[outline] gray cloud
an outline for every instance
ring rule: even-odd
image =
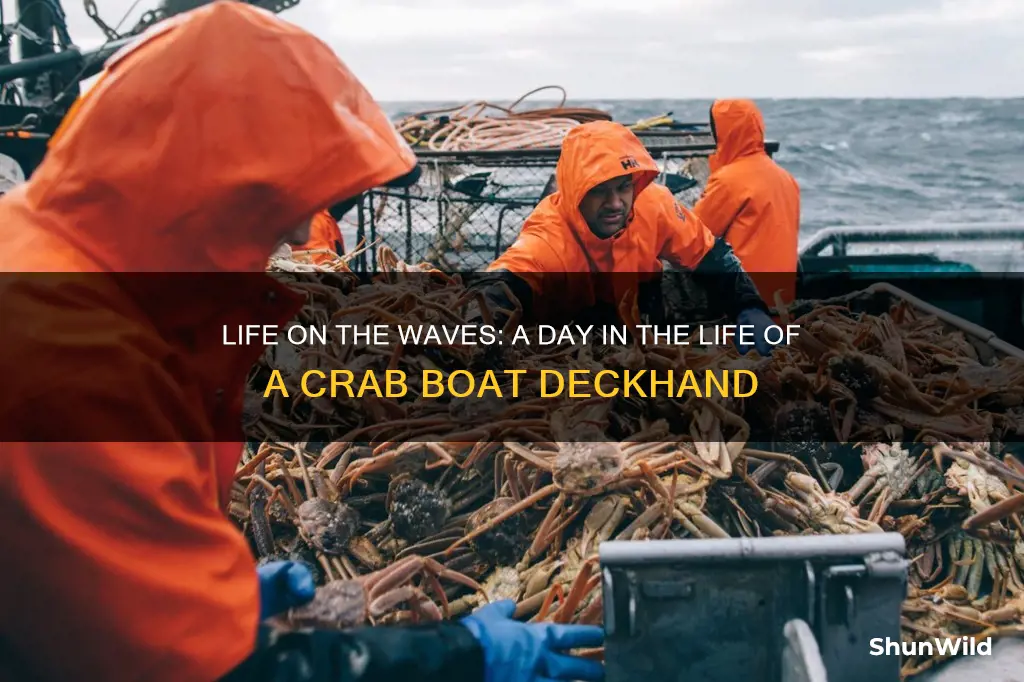
[[[556,82],[566,87],[572,99],[631,97],[678,98],[729,96],[772,97],[846,97],[1021,96],[1024,91],[1019,65],[1024,63],[1024,3],[1019,0],[532,0],[504,3],[488,0],[301,0],[299,5],[280,16],[308,29],[330,44],[378,98],[385,100],[511,98],[540,85]],[[64,0],[72,35],[83,45],[96,46],[104,39],[76,0]],[[130,0],[96,0],[106,22],[116,24],[131,4]],[[132,25],[156,0],[142,0],[123,25]],[[14,0],[2,0],[9,10]]]

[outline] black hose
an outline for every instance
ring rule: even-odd
[[[119,49],[132,42],[135,37],[131,37],[109,42],[93,51],[82,52],[75,46],[61,52],[27,59],[11,64],[0,65],[0,84],[27,77],[31,77],[68,64],[81,64],[81,71],[77,77],[78,81],[84,80],[100,72],[106,60]]]

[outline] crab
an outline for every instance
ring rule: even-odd
[[[958,396],[942,398],[920,391],[908,375],[898,370],[885,359],[851,349],[844,341],[838,350],[826,352],[821,359],[828,375],[851,390],[859,403],[869,405],[875,411],[905,427],[918,431],[930,431],[975,439],[983,438],[992,431],[992,419],[966,407],[972,400],[972,396]]]
[[[1016,530],[1021,543],[1024,544],[1024,527],[1019,516],[1024,510],[1024,466],[1011,455],[1007,455],[1003,464],[993,468],[1001,473],[1007,482],[1007,487],[1011,494],[985,509],[980,510],[964,521],[963,528],[970,532],[982,527],[988,526],[1005,518],[1010,520]],[[1017,554],[1024,569],[1024,547]]]
[[[422,263],[415,265],[408,264],[397,256],[391,248],[385,245],[379,245],[377,251],[377,257],[380,269],[385,281],[393,283],[397,281],[396,274],[419,273],[428,274],[447,283],[453,282],[451,276],[444,273],[428,263]]]
[[[875,500],[867,519],[876,523],[880,521],[891,504],[905,496],[915,482],[930,466],[926,455],[922,457],[915,463],[909,457],[909,451],[896,444],[875,443],[863,445],[862,458],[866,472],[845,495],[852,503],[864,503]]]
[[[360,521],[358,512],[341,501],[339,493],[321,469],[314,468],[315,484],[305,461],[305,453],[301,447],[295,445],[292,449],[301,466],[305,491],[304,498],[288,472],[280,455],[273,456],[291,494],[291,498],[280,488],[259,474],[253,476],[254,481],[262,485],[271,493],[266,504],[271,504],[276,500],[282,503],[302,535],[312,547],[325,554],[332,555],[340,554],[350,539],[356,535]]]
[[[901,533],[906,538],[908,555],[912,557],[909,577],[911,584],[918,587],[931,584],[941,576],[945,567],[943,547],[935,528],[916,516],[906,516],[900,518],[892,530]]]
[[[594,575],[598,560],[596,556],[585,558],[581,552],[576,551],[579,541],[575,538],[567,545],[566,562],[562,570],[555,578],[534,620],[539,621],[548,620],[550,607],[557,601],[559,606],[550,615],[551,622],[562,623],[574,622],[584,624],[596,624],[602,617],[602,595],[598,588],[601,582],[601,575]]]
[[[323,575],[317,566],[315,552],[297,533],[281,532],[281,526],[285,524],[294,527],[286,511],[281,519],[274,518],[278,523],[276,538],[273,517],[278,516],[271,513],[271,494],[266,487],[256,480],[252,480],[246,491],[249,502],[247,518],[255,547],[259,565],[283,559],[300,562],[308,567],[312,574],[315,582],[321,582]],[[265,463],[261,463],[258,472],[261,479],[265,473]]]
[[[558,606],[550,615],[553,622],[563,623],[574,622],[584,623],[599,622],[601,617],[601,606],[600,591],[596,590],[601,578],[593,575],[598,559],[597,553],[600,543],[612,537],[624,518],[630,499],[622,494],[610,494],[599,499],[591,508],[585,517],[580,535],[570,538],[566,543],[565,549],[557,563],[559,570],[554,577],[534,620],[540,621],[548,618],[550,609],[557,600]],[[523,563],[528,563],[531,559],[529,553]]]
[[[907,600],[901,606],[901,627],[905,639],[932,642],[937,639],[953,639],[965,636],[985,637],[991,626],[982,619],[982,613],[968,604],[969,598],[962,586],[951,584],[945,584],[929,590],[910,588]],[[933,655],[923,660],[919,657],[908,657],[903,662],[901,672],[903,678],[919,674],[947,656]]]
[[[896,327],[890,315],[886,313],[878,317],[870,316],[867,323],[860,334],[854,340],[854,344],[864,350],[868,344],[877,345],[878,354],[898,371],[906,374],[908,370],[908,363],[902,336]]]
[[[882,528],[873,522],[859,518],[857,511],[844,497],[835,493],[825,493],[818,482],[812,476],[790,471],[785,478],[785,486],[791,493],[795,494],[795,498],[777,493],[771,493],[779,504],[773,506],[795,512],[810,528],[810,532],[822,532],[830,534],[851,534],[869,532],[883,532]]]
[[[1008,486],[999,477],[987,472],[977,464],[957,459],[946,472],[946,484],[953,491],[967,500],[974,515],[969,526],[972,530],[980,527],[985,519],[997,515],[989,510],[998,503],[1010,509],[998,509],[999,514],[1007,511],[1007,515],[1021,506],[1024,495],[1011,496]],[[997,524],[998,520],[993,520],[988,525]]]
[[[445,525],[452,513],[452,501],[444,492],[408,474],[403,474],[392,479],[388,487],[386,502],[386,508],[396,534],[400,538],[413,542],[419,541],[436,533]]]
[[[485,590],[475,581],[457,572],[445,568],[432,559],[416,556],[409,556],[381,570],[353,579],[332,581],[318,589],[314,598],[309,604],[291,610],[278,620],[278,625],[287,629],[313,628],[317,629],[344,630],[371,623],[385,615],[405,601],[415,615],[428,620],[440,620],[449,613],[449,604],[438,579],[448,579],[481,593]],[[441,603],[440,609],[420,586],[413,585],[412,580],[419,574]]]
[[[658,500],[638,516],[631,526],[639,527],[633,536],[635,540],[649,535],[655,537],[660,534],[658,530],[650,531],[651,524],[660,520],[661,533],[666,532],[673,521],[677,522],[694,538],[727,538],[731,536],[718,523],[705,513],[704,509],[707,502],[707,490],[714,478],[705,473],[699,479],[674,471],[671,477],[655,477],[651,471],[645,471],[648,481]]]
[[[882,359],[856,351],[849,350],[828,355],[825,366],[827,373],[830,377],[851,390],[859,401],[869,401],[888,392],[910,398],[909,402],[900,400],[896,404],[910,404],[912,407],[934,413],[937,406],[926,397],[920,394],[908,378]]]
[[[364,476],[374,473],[402,474],[419,469],[430,470],[455,464],[452,454],[446,447],[446,443],[431,441],[420,441],[406,442],[396,447],[389,441],[382,446],[378,446],[371,451],[370,456],[357,460],[350,465],[339,482],[339,488],[345,491],[351,491],[356,482]],[[421,465],[420,460],[427,460]],[[436,458],[430,462],[431,456]]]
[[[969,396],[979,401],[980,406],[986,409],[1006,409],[1024,405],[1024,361],[1008,356],[995,365],[983,365],[973,360],[962,358],[946,358],[946,365],[957,369],[955,376],[927,376],[929,391],[942,390],[947,393]]]
[[[326,554],[340,554],[359,529],[360,519],[358,512],[340,500],[340,494],[320,469],[315,469],[316,477],[315,486],[305,459],[305,454],[301,448],[294,448],[295,456],[300,464],[305,488],[306,498],[296,509],[297,522],[302,532],[309,539],[310,544]]]
[[[515,442],[507,441],[503,445],[512,454],[524,460],[539,471],[551,473],[552,483],[534,492],[470,532],[448,551],[472,541],[515,514],[530,508],[554,494],[555,500],[536,532],[535,540],[528,553],[535,557],[552,542],[558,529],[565,526],[580,510],[573,508],[563,514],[565,503],[571,499],[586,499],[643,478],[645,466],[654,467],[654,459],[649,463],[644,460],[667,450],[676,450],[669,458],[678,458],[678,449],[667,443],[637,443],[629,445],[606,441],[600,423],[578,417],[588,415],[607,416],[608,404],[597,404],[597,409],[593,411],[594,401],[586,401],[579,405],[561,409],[553,417],[552,429],[575,440],[558,441],[554,450],[533,450]]]
[[[958,567],[953,579],[954,584],[965,586],[970,600],[977,599],[981,593],[982,584],[986,574],[994,581],[1003,581],[1005,588],[1015,594],[1024,590],[1024,579],[1013,555],[1013,548],[1007,549],[993,543],[988,543],[959,530],[948,536],[947,545],[951,564]]]
[[[395,473],[420,468],[419,459],[435,457],[422,466],[427,469],[435,469],[454,465],[462,469],[471,468],[493,450],[495,436],[523,436],[540,440],[550,424],[548,420],[540,418],[524,419],[515,418],[516,414],[537,411],[536,404],[515,405],[504,412],[502,419],[467,430],[454,430],[456,420],[444,416],[394,420],[355,431],[345,436],[346,441],[364,436],[369,431],[387,431],[389,438],[373,449],[372,456],[354,463],[346,473],[339,485],[343,490],[350,490],[361,477],[374,473]],[[460,462],[455,457],[467,449],[468,453]],[[445,433],[441,440],[427,440],[438,437],[438,431]]]
[[[695,397],[687,401],[682,408],[684,414],[693,414],[690,430],[690,434],[693,440],[692,447],[697,457],[688,457],[700,469],[716,479],[729,479],[733,474],[733,464],[748,441],[750,434],[750,426],[743,418],[727,410],[713,400]],[[732,436],[728,441],[724,435],[728,432],[732,432]]]
[[[981,615],[981,619],[987,623],[998,624],[1017,622],[1024,622],[1024,593],[1020,593],[1000,606],[989,610]]]
[[[476,536],[469,543],[470,548],[482,558],[497,565],[512,563],[519,560],[532,543],[531,538],[536,528],[527,512],[524,511],[505,518],[501,523]],[[502,514],[510,508],[516,505],[517,500],[511,497],[499,497],[485,505],[471,515],[466,525],[467,530],[471,532],[488,524],[491,519]]]
[[[280,452],[272,452],[257,463],[249,485],[250,499],[260,502],[255,509],[264,513],[252,516],[254,534],[265,531],[260,526],[269,512],[283,511],[282,519],[299,531],[293,542],[279,545],[289,554],[302,553],[303,545],[309,548],[312,560],[320,563],[327,581],[337,577],[352,577],[359,573],[351,560],[370,570],[375,570],[384,565],[384,560],[377,548],[368,538],[360,534],[361,516],[354,506],[342,501],[339,492],[328,474],[321,465],[329,462],[340,453],[342,444],[332,444],[325,447],[318,462],[310,468],[304,460],[311,455],[305,448],[306,444],[287,445],[299,465],[305,488],[305,497],[296,484]],[[267,462],[275,465],[274,472],[265,476]],[[271,480],[283,479],[284,485],[275,485]],[[258,487],[270,493],[261,493],[254,499]]]
[[[818,385],[799,367],[787,363],[781,358],[773,358],[759,373],[759,383],[769,390],[756,394],[754,414],[759,436],[763,435],[770,441],[774,450],[788,453],[808,462],[825,454],[821,444],[834,439],[838,431],[834,405],[841,401],[833,399],[828,409],[816,399],[824,390],[824,384]],[[836,384],[836,390],[842,392],[846,389]],[[853,404],[852,396],[847,396]]]
[[[551,576],[561,564],[550,560],[525,569],[509,566],[499,566],[490,575],[484,583],[482,592],[474,592],[457,599],[450,604],[451,616],[457,616],[492,601],[508,599],[518,602],[515,617],[520,618],[536,612],[544,599]]]

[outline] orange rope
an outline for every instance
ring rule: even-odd
[[[564,88],[556,85],[540,87],[527,93],[506,108],[486,101],[471,102],[459,107],[421,111],[409,115],[396,124],[397,129],[411,144],[439,151],[511,150],[558,147],[569,130],[584,122],[598,120],[613,120],[608,113],[597,109],[565,107],[566,95]],[[561,89],[562,99],[557,107],[516,112],[515,108],[533,94],[549,88]],[[445,119],[430,117],[449,114]]]

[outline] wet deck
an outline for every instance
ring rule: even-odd
[[[998,640],[993,643],[992,655],[959,658],[945,664],[937,670],[927,672],[918,677],[914,678],[914,682],[1024,682],[1024,638]]]

